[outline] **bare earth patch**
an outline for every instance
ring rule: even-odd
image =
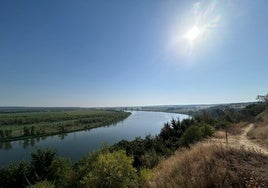
[[[267,151],[268,147],[268,124],[264,123],[258,123],[253,126],[255,127],[251,129],[247,134],[247,135],[251,140],[252,141],[257,144],[261,146],[262,147],[264,147]]]
[[[228,134],[228,145],[232,147],[239,148],[243,148],[252,150],[259,151],[264,154],[268,155],[268,151],[267,147],[264,147],[264,145],[259,144],[255,142],[254,142],[247,136],[250,131],[254,129],[254,124],[248,124],[247,126],[242,128],[241,131],[243,133],[236,135]],[[211,141],[215,143],[219,143],[226,144],[225,133],[222,131],[217,131],[215,134],[214,138],[211,139]],[[221,137],[218,136],[221,135]]]

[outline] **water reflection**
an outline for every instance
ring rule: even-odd
[[[66,133],[61,133],[63,134],[59,134],[58,137],[62,140],[67,136],[69,135]]]
[[[29,139],[25,139],[24,141],[23,139],[23,148],[25,149],[29,147]]]
[[[35,146],[35,139],[33,137],[30,142],[32,147]]]
[[[24,148],[25,149],[29,147],[29,146],[33,147],[39,142],[41,138],[39,137],[35,138],[20,140],[18,141],[18,145]],[[0,149],[2,149],[7,150],[12,149],[12,142],[0,142]],[[44,138],[42,140],[46,139],[46,137],[42,137]]]
[[[22,141],[23,142],[22,145],[24,149],[28,148],[29,146],[34,147],[36,144],[36,140],[37,142],[41,139],[30,138],[32,139],[26,139]],[[20,144],[21,145],[21,141]]]
[[[0,149],[2,149],[7,150],[12,149],[12,145],[11,142],[0,142]]]

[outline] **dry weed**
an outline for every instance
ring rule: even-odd
[[[155,171],[155,175],[146,183],[145,187],[155,188],[158,187],[196,187],[200,188],[205,187],[268,187],[268,157],[254,150],[237,149],[219,144],[213,144],[206,142],[198,143],[189,150],[183,149],[179,151],[173,156],[159,164]]]

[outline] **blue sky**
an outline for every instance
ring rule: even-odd
[[[112,1],[62,0],[33,1],[27,0],[1,0],[0,5],[0,106],[79,106],[83,107],[145,105],[226,103],[233,102],[254,101],[257,95],[268,93],[267,75],[268,65],[268,1],[264,0],[254,1],[249,0],[225,1],[177,1],[173,0],[163,1],[156,0],[140,1],[132,1],[116,0]],[[198,29],[198,36],[193,40],[188,39],[189,32],[195,25]]]

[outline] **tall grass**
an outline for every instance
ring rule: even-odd
[[[250,131],[248,132],[247,136],[254,142],[256,142],[262,146],[264,146],[267,150],[268,148],[268,110],[265,110],[265,111],[259,114],[256,118],[256,122],[254,124],[254,128]]]
[[[207,187],[268,187],[268,156],[265,155],[253,150],[237,149],[217,144],[206,143],[202,142],[194,146],[189,150],[184,149],[178,152],[173,156],[159,164],[154,173],[154,176],[146,181],[145,187],[151,188],[162,187],[196,187],[200,188]]]

